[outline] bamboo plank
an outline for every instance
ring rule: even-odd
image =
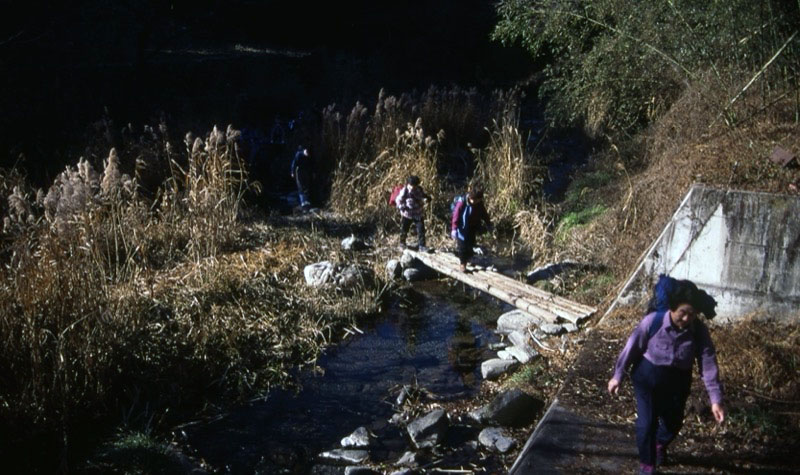
[[[426,265],[439,272],[511,304],[520,309],[551,323],[555,323],[558,317],[574,323],[594,313],[595,309],[554,295],[532,287],[501,274],[484,270],[475,270],[471,273],[467,274],[460,271],[457,257],[444,253],[421,253],[414,251],[406,251]]]
[[[528,285],[515,279],[496,273],[484,270],[476,270],[472,272],[490,279],[494,279],[498,285],[508,290],[513,288],[525,293],[527,299],[531,301],[542,301],[544,305],[550,306],[555,305],[555,308],[562,308],[572,312],[586,316],[596,312],[595,308],[566,299]],[[434,257],[455,268],[459,265],[456,256],[446,253],[427,254]]]

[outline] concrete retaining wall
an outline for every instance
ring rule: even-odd
[[[713,296],[718,302],[717,313],[721,320],[729,320],[759,309],[776,316],[796,315],[800,310],[800,200],[797,196],[715,189],[696,184],[689,191],[670,222],[650,249],[637,271],[633,274],[620,294],[617,303],[639,302],[648,297],[659,274],[664,273],[678,279],[690,279]]]

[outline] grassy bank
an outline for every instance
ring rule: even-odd
[[[5,215],[0,283],[0,332],[2,336],[0,411],[5,455],[13,467],[17,445],[42,437],[50,442],[38,449],[50,452],[44,471],[73,459],[72,451],[85,449],[86,437],[101,437],[115,426],[157,430],[212,406],[244,399],[289,381],[296,368],[313,364],[321,349],[361,316],[378,311],[379,284],[348,291],[305,289],[301,265],[335,257],[339,236],[328,234],[325,226],[307,229],[252,222],[242,198],[252,185],[237,156],[237,130],[215,131],[202,138],[186,138],[186,152],[175,152],[165,135],[151,142],[159,146],[137,160],[132,176],[123,172],[119,157],[113,150],[98,173],[84,160],[62,172],[48,191],[28,190],[21,175],[8,171],[2,185],[10,192]],[[139,186],[144,157],[167,163],[160,186],[148,190]]]

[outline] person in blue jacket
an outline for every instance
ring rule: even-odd
[[[474,253],[473,248],[475,244],[477,235],[483,223],[486,224],[487,230],[491,231],[493,226],[483,203],[484,194],[480,188],[472,188],[463,199],[458,202],[453,211],[451,222],[451,236],[457,243],[457,253],[460,263],[460,271],[467,272],[467,264]]]
[[[300,146],[297,151],[291,164],[291,176],[295,179],[299,197],[300,205],[303,209],[307,209],[311,207],[309,196],[309,191],[312,172],[312,162],[308,147]]]

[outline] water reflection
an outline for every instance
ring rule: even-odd
[[[353,338],[330,350],[319,362],[323,374],[308,374],[301,377],[302,390],[297,394],[275,390],[266,400],[236,410],[217,421],[192,429],[188,435],[190,445],[212,465],[230,473],[306,473],[314,463],[315,456],[322,451],[338,447],[340,440],[362,424],[380,436],[381,444],[370,454],[375,462],[394,460],[405,450],[404,434],[396,427],[385,423],[394,411],[392,404],[399,385],[416,383],[438,396],[448,398],[468,397],[479,388],[479,363],[490,356],[486,343],[496,340],[490,324],[507,308],[504,304],[481,294],[465,293],[460,287],[450,286],[443,280],[416,285],[364,334]]]

